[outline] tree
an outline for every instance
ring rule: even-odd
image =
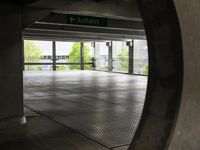
[[[73,44],[72,49],[69,55],[69,60],[68,58],[69,63],[80,63],[81,56],[80,55],[80,50],[81,46],[80,48],[80,43],[77,42]],[[89,53],[90,49],[88,45],[84,45],[84,62],[86,63],[91,62],[92,57],[89,55]],[[80,65],[76,66],[78,65],[71,65],[70,68],[71,70],[75,70],[80,69]],[[85,69],[89,69],[89,67],[85,67]]]
[[[129,66],[129,61],[128,59],[129,55],[128,57],[128,52],[126,48],[127,47],[121,47],[121,48],[117,55],[119,63],[119,71],[127,71]]]
[[[62,71],[69,70],[69,66],[61,65],[57,66],[56,67],[57,72],[58,71]]]
[[[30,41],[24,41],[24,58],[26,63],[38,63],[40,59],[41,59],[42,53],[39,47],[34,43]],[[29,65],[24,69],[29,70],[40,70],[40,67],[36,66],[32,66]]]
[[[148,65],[144,65],[143,72],[144,75],[148,75],[149,68]]]

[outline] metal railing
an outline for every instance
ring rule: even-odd
[[[24,63],[24,71],[48,71],[53,70],[53,65],[57,66],[56,67],[56,70],[79,70],[81,65],[81,63],[77,62],[71,63],[67,62],[69,63],[55,63],[55,64],[51,62],[44,63],[36,62],[32,63]],[[90,69],[90,70],[94,69],[94,62],[86,62],[88,63],[83,63],[83,64],[85,67],[85,69]],[[63,69],[60,69],[61,68]]]

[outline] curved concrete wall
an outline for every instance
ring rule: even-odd
[[[177,32],[169,32],[174,31],[171,27],[176,27],[175,17],[173,22],[171,22],[173,18],[176,14],[172,14],[173,12],[172,4],[170,0],[167,1],[151,0],[146,1],[138,0],[142,12],[145,24],[149,44],[150,64],[150,70],[149,83],[144,112],[136,135],[130,148],[136,150],[161,150],[165,149],[174,150],[200,150],[200,116],[199,118],[200,109],[200,49],[200,0],[194,0],[188,1],[186,0],[174,0],[179,22],[182,41],[182,45],[178,38]],[[152,90],[156,82],[152,82],[152,76],[156,79],[161,78],[160,74],[163,69],[157,66],[162,65],[165,69],[164,76],[170,73],[170,70],[178,70],[177,75],[181,73],[179,69],[181,66],[177,68],[176,62],[182,59],[181,53],[171,62],[172,58],[177,54],[175,43],[180,43],[182,46],[183,57],[183,84],[181,92],[181,98],[179,97],[170,98],[169,95],[158,95],[153,98],[149,96],[159,92]],[[160,114],[159,118],[162,119],[162,123],[166,122],[167,112],[165,116],[161,116],[164,110],[162,106],[170,106],[166,109],[170,112],[170,108],[174,108],[174,104],[179,105],[178,103],[171,104],[165,102],[169,101],[179,102],[180,98],[180,106],[176,108],[178,114],[175,119],[174,128],[171,128],[171,125],[167,126],[156,126],[157,122],[153,121],[153,123],[147,120],[151,120],[150,115],[157,116]],[[158,87],[158,91],[164,88],[163,93],[165,93],[171,88],[165,85]],[[166,58],[166,63],[172,63],[172,67],[168,66],[160,60]],[[179,89],[173,85],[170,90]],[[165,140],[168,139],[169,144],[165,146]],[[171,131],[171,136],[168,137],[167,132]],[[173,118],[170,118],[169,123],[173,123]],[[171,79],[175,77],[176,74],[172,74]],[[166,78],[162,81],[169,83]],[[153,104],[155,100],[159,100],[155,103],[158,107]],[[159,110],[158,114],[153,110]],[[172,30],[160,30],[163,29],[171,29]],[[160,47],[157,45],[162,45],[165,47]],[[156,55],[152,54],[156,52]],[[165,56],[171,53],[171,55]],[[176,79],[180,80],[180,77]],[[158,62],[156,65],[155,61]]]
[[[173,105],[178,105],[179,100],[180,86],[181,70],[178,59],[182,60],[182,56],[178,55],[180,51],[179,40],[179,33],[177,33],[176,18],[172,19],[175,15],[170,11],[171,7],[170,0],[138,0],[145,11],[147,8],[146,17],[151,19],[146,19],[146,23],[150,23],[148,34],[151,36],[150,46],[153,50],[150,55],[155,57],[151,61],[153,74],[151,82],[157,83],[149,91],[148,98],[152,100],[147,103],[153,107],[147,107],[145,115],[150,119],[145,122],[147,124],[140,129],[141,133],[145,135],[142,139],[140,135],[140,142],[136,142],[137,147],[132,149],[145,150],[162,150],[165,145],[165,140],[168,139],[168,134],[171,130],[171,125],[174,119],[174,114],[176,107]],[[200,150],[200,79],[200,0],[174,0],[181,29],[183,46],[184,66],[184,74],[181,104],[179,112],[173,132],[171,134],[171,139],[166,149],[173,150]],[[14,19],[12,19],[12,15],[10,15],[13,24],[6,23],[5,20],[1,25],[3,30],[8,25],[12,25],[17,23],[16,31],[11,32],[12,30],[6,31],[12,38],[13,43],[11,47],[6,47],[3,44],[1,48],[6,50],[2,51],[1,59],[2,64],[1,71],[1,75],[0,79],[1,85],[5,85],[0,96],[0,104],[1,108],[0,119],[14,117],[23,116],[22,91],[21,53],[21,37],[20,33],[21,25],[21,16],[14,13],[13,15]],[[12,63],[8,63],[4,58],[4,56],[12,56]],[[17,13],[20,14],[21,9],[17,7]],[[170,34],[163,37],[163,33],[170,33]],[[169,67],[163,68],[162,63]],[[3,36],[2,42],[6,38]],[[164,64],[166,60],[169,64]],[[6,41],[10,42],[10,38]],[[167,46],[171,44],[171,48]],[[19,51],[15,51],[16,47]],[[9,68],[5,68],[8,64]],[[167,72],[165,68],[169,69]],[[167,79],[169,82],[165,83]],[[176,55],[170,55],[176,53]],[[6,18],[8,20],[7,15]]]
[[[171,135],[171,139],[168,149],[173,150],[200,150],[200,116],[199,118],[200,110],[200,49],[200,41],[199,43],[200,35],[200,0],[174,0],[180,24],[183,43],[184,67],[184,80],[181,104],[180,109],[174,131]],[[155,26],[156,25],[161,28],[161,24],[163,27],[163,31],[161,30],[160,32],[153,30],[154,36],[157,35],[159,40],[159,34],[165,30],[165,24],[170,23],[170,19],[165,21],[164,15],[172,15],[168,10],[168,6],[169,0],[149,0],[144,2],[144,4],[149,3],[149,5],[152,5],[152,10],[148,12],[150,16],[154,11],[156,11],[153,7],[158,10],[155,14],[157,13],[154,18],[156,20],[149,20]],[[169,43],[177,42],[176,38],[173,36],[169,38]],[[169,50],[173,53],[175,52],[169,48],[164,50],[158,57],[157,60],[159,60],[159,57],[165,54],[165,50]],[[150,131],[150,127],[154,128],[156,122],[152,122],[152,126],[148,126],[146,131]],[[160,3],[167,6],[163,6],[163,10],[159,7]],[[162,139],[158,139],[157,143],[160,142],[166,143]],[[84,9],[82,2],[76,9],[81,6],[81,9]],[[154,47],[158,47],[159,51],[161,49],[157,46],[154,46],[159,43],[152,43]],[[139,147],[138,149],[150,149],[150,147],[147,148],[143,147],[144,148]],[[173,31],[173,23],[171,23],[171,31]],[[158,129],[155,133],[161,134],[162,132],[159,133],[160,130]],[[149,144],[154,144],[157,142],[154,140]],[[142,139],[142,145],[147,144]],[[163,144],[159,144],[161,146],[156,149],[164,149],[161,148]],[[172,60],[172,57],[169,58],[168,62],[174,62],[169,60]],[[162,111],[165,109],[161,109],[157,109],[157,111]],[[163,70],[161,66],[160,68],[159,72]],[[155,146],[151,148],[155,150]],[[164,108],[168,105],[163,105]],[[159,18],[161,21],[157,22]],[[159,66],[160,62],[156,64]],[[155,42],[155,39],[151,42]],[[171,67],[171,70],[175,69]],[[158,92],[161,88],[158,88]],[[160,97],[164,97],[161,94]],[[170,97],[167,94],[166,97]],[[164,123],[161,120],[160,123]],[[99,6],[100,3],[96,4]],[[102,3],[107,3],[103,1]],[[124,12],[121,11],[120,14]],[[177,96],[175,99],[179,98]],[[169,100],[169,102],[174,99]],[[142,3],[142,0],[139,2]],[[170,39],[174,39],[172,41]],[[161,113],[161,115],[165,113]],[[175,58],[179,59],[178,57]],[[165,73],[168,74],[169,72]],[[146,133],[149,134],[149,132]]]
[[[173,1],[171,0],[147,0],[138,0],[139,7],[143,18],[148,42],[149,58],[149,71],[148,84],[145,104],[144,107],[142,117],[132,143],[129,149],[132,150],[162,150],[165,148],[175,121],[181,99],[182,87],[183,66],[182,53],[182,47],[181,36],[177,17]]]
[[[184,67],[184,83],[183,88],[182,99],[180,109],[174,131],[171,135],[172,139],[169,144],[168,149],[173,150],[200,150],[200,142],[199,138],[200,134],[200,118],[198,115],[200,112],[200,91],[200,58],[199,60],[200,52],[200,41],[199,43],[200,35],[200,16],[199,18],[200,10],[200,0],[174,0],[176,7],[180,24],[183,43]],[[150,15],[154,12],[158,14],[153,18],[156,20],[147,20],[153,23],[153,28],[156,24],[160,29],[163,25],[163,30],[159,31],[153,30],[154,34],[153,35],[157,35],[157,39],[160,39],[159,35],[163,34],[167,28],[165,25],[171,21],[169,16],[167,20],[165,15],[174,15],[167,11],[170,7],[168,3],[171,0],[149,0],[144,2],[145,6],[149,2],[148,7],[152,4],[152,9],[148,15]],[[168,62],[174,62],[173,57],[177,59],[182,59],[182,55],[178,57],[169,55],[165,55],[166,51],[171,51],[171,53],[175,53],[171,46],[164,49],[165,50],[158,55],[157,61],[158,63],[159,57],[163,55],[167,57]],[[157,141],[153,140],[148,144],[154,145],[152,144],[161,143],[156,149],[163,149],[164,145],[163,139],[157,137]],[[150,129],[155,127],[155,122],[152,122],[152,126],[147,125],[147,136],[143,138],[146,140],[149,134],[149,139],[153,139],[152,138],[149,133]],[[181,41],[177,41],[173,31],[172,37],[169,37],[167,45],[169,42],[174,43]],[[147,143],[142,140],[141,141],[143,148],[139,145],[138,149],[150,149]],[[162,109],[157,109],[157,111],[164,111],[165,109],[163,109],[169,105],[163,105],[166,103],[161,103],[162,107],[158,106],[150,108],[153,110],[157,107]],[[162,46],[158,47],[159,43],[155,43],[155,36],[152,41],[154,43],[153,47],[160,50]],[[159,129],[159,125],[156,131],[155,129],[155,136],[156,133],[165,135],[164,137],[167,137],[164,133],[165,127],[162,133]],[[166,108],[166,112],[167,113],[162,113],[158,112],[159,116],[163,114],[166,114],[165,116],[169,116],[170,108],[168,113]],[[169,103],[179,98],[178,95],[175,95],[174,100],[169,98]],[[171,22],[171,31],[175,30],[173,26],[175,23]],[[163,71],[162,66],[157,70],[164,72],[167,70],[165,68]],[[85,9],[82,4],[75,8],[78,9],[81,5],[81,9]],[[163,94],[157,95],[162,100]],[[173,67],[168,67],[168,69],[171,68],[171,70],[176,69]],[[103,2],[96,4],[98,5],[107,2],[101,1]],[[171,96],[168,94],[166,94],[165,98]],[[120,13],[122,16],[124,15],[122,10]],[[152,146],[151,149],[155,149],[156,146]],[[158,5],[163,5],[163,9]],[[131,10],[130,14],[132,14],[134,10]],[[178,81],[173,80],[173,84]],[[168,133],[171,128],[167,128]],[[162,89],[159,86],[158,91]],[[169,121],[172,123],[173,118]],[[93,7],[90,11],[94,11]],[[159,100],[154,104],[158,104]],[[160,120],[160,124],[164,123]],[[145,143],[147,147],[143,147]],[[176,73],[179,74],[180,70]],[[114,12],[113,15],[117,15]],[[169,75],[169,72],[165,73]],[[178,82],[177,84],[177,90],[178,88]],[[177,104],[172,104],[173,105],[179,105]],[[161,42],[166,41],[166,39]],[[142,3],[142,0],[139,1]],[[174,107],[174,109],[178,107]],[[162,88],[165,89],[166,87]],[[160,21],[157,20],[160,19]]]
[[[175,0],[175,3],[177,11],[181,29],[183,44],[184,66],[184,77],[182,97],[180,111],[178,117],[177,123],[175,129],[169,148],[171,150],[200,150],[200,0]]]

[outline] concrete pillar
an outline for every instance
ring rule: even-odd
[[[25,71],[25,64],[24,51],[24,40],[22,40],[22,70]]]
[[[25,123],[25,120],[23,112],[23,85],[22,62],[22,38],[21,31],[22,27],[21,14],[21,7],[16,4],[12,4],[8,2],[2,2],[0,6],[0,42],[1,40],[0,49],[0,127],[8,127],[9,125],[13,125]]]
[[[127,41],[127,45],[129,48],[129,71],[128,69],[129,74],[133,74],[134,68],[133,70],[134,65],[133,61],[134,59],[133,55],[134,57],[134,44],[133,46],[134,42],[133,41],[129,41],[128,43]]]
[[[94,52],[95,66],[95,71],[97,68],[97,71],[100,66],[100,62],[99,64],[100,60],[100,43],[99,42],[95,42]]]
[[[112,42],[108,42],[107,41],[106,46],[108,46],[108,71],[111,72],[112,72],[113,68],[113,58],[112,49],[113,45],[112,47]]]
[[[53,64],[53,71],[56,71],[56,42],[54,41],[52,41],[52,54],[53,60],[52,58]]]
[[[94,45],[94,58],[97,59],[99,55],[100,50],[99,49],[99,43],[95,42],[94,43],[95,47]]]
[[[95,50],[96,45],[94,41],[92,44],[94,55],[94,57],[92,59],[93,64],[92,67],[95,71],[96,69],[96,56],[97,58],[96,52],[96,48]]]
[[[81,70],[84,70],[84,43],[82,41],[80,44],[80,62],[81,64],[80,63]]]

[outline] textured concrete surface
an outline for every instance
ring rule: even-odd
[[[182,100],[177,122],[171,143],[169,147],[170,150],[200,150],[200,115],[199,117],[200,111],[200,72],[200,42],[199,43],[200,35],[200,27],[199,29],[200,21],[200,0],[189,0],[191,1],[183,0],[174,0],[178,15],[181,28],[183,44],[184,66],[184,82],[183,87]]]
[[[134,139],[130,149],[135,150],[161,150],[165,149],[167,143],[177,115],[179,106],[181,99],[182,87],[183,67],[181,35],[179,31],[179,27],[178,20],[176,16],[176,12],[173,5],[173,2],[168,0],[137,0],[142,14],[147,36],[148,43],[149,59],[149,79],[147,91],[146,102],[144,106],[144,110],[142,116],[137,132],[134,137]]]
[[[15,122],[20,122],[20,120],[23,115],[23,94],[22,67],[22,54],[21,19],[21,8],[19,5],[13,4],[9,2],[5,2],[0,4],[0,19],[2,20],[0,23],[0,41],[2,41],[0,45],[0,50],[1,48],[0,55],[0,110],[0,125],[4,120],[4,118],[9,125],[8,118],[12,120],[12,123],[14,118]]]
[[[85,138],[86,142],[91,140],[98,145],[107,148],[116,150],[127,149],[132,139],[141,115],[141,113],[143,106],[146,88],[147,78],[145,77],[140,77],[122,74],[91,71],[70,71],[66,72],[24,72],[24,84],[25,114],[29,116],[28,118],[32,118],[32,116],[37,116],[33,118],[44,118],[50,122],[55,122],[59,125],[70,130],[73,133],[81,135]],[[72,144],[79,144],[77,142]],[[29,122],[30,126],[31,122]]]
[[[5,129],[0,130],[0,149],[3,150],[106,150],[108,149],[104,147],[99,144],[88,139],[81,135],[76,133],[49,119],[39,115],[35,113],[28,109],[25,109],[25,110],[27,117],[27,124],[22,127],[17,127],[9,128],[9,130],[5,130]]]
[[[123,147],[114,148],[111,150],[127,150],[129,146],[121,146]]]

